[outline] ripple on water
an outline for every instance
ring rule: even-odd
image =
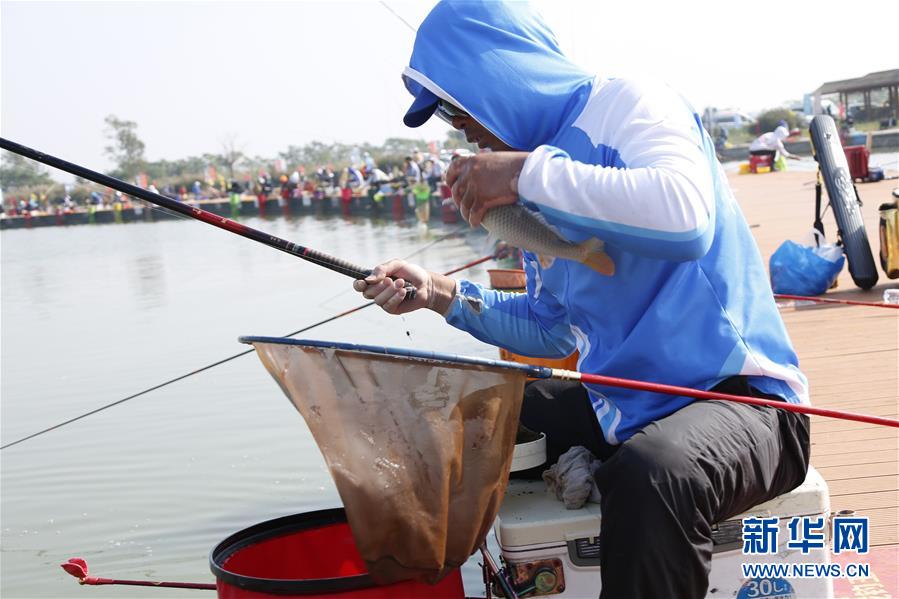
[[[214,545],[237,530],[276,517],[340,504],[334,485],[305,424],[252,353],[2,452],[2,596],[72,596],[75,582],[57,566],[72,556],[83,555],[96,575],[209,582],[207,554]],[[194,223],[171,221],[161,223],[3,231],[2,274],[2,417],[0,421],[4,443],[247,349],[235,340],[245,334],[282,335],[362,303],[345,278],[319,269],[278,252]],[[364,264],[413,253],[445,230],[422,236],[414,227],[312,219],[248,220],[248,224]],[[402,322],[370,309],[304,333],[313,338],[494,355],[494,351],[425,315],[411,314]],[[429,269],[447,271],[486,252],[455,237],[428,248],[417,257]],[[103,589],[108,597],[144,596],[144,589]],[[464,576],[477,592],[481,575],[475,571]],[[469,274],[476,281],[487,280],[481,266]]]

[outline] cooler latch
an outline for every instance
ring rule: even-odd
[[[579,538],[567,542],[567,546],[569,558],[574,565],[582,567],[599,567],[600,563],[600,547],[599,536],[587,538]]]
[[[712,525],[713,554],[728,551],[742,547],[742,536],[743,528],[741,520],[731,520]]]

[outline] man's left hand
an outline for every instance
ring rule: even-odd
[[[479,226],[485,213],[492,208],[503,205],[512,204],[518,200],[518,178],[529,152],[498,151],[458,158],[453,161],[447,172],[447,184],[451,187],[453,198],[463,217],[473,227]]]

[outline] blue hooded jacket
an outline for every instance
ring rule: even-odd
[[[446,321],[480,339],[523,355],[561,357],[578,348],[580,371],[706,389],[733,375],[745,375],[755,388],[796,403],[808,402],[807,385],[776,307],[761,257],[696,113],[680,95],[660,83],[594,77],[564,57],[553,34],[533,8],[522,2],[466,1],[439,2],[419,28],[410,63],[402,75],[407,88],[416,98],[442,98],[461,108],[509,146],[531,152],[519,179],[520,200],[573,243],[599,237],[616,265],[615,276],[602,276],[581,263],[524,252],[528,294],[507,294],[461,280]],[[586,385],[606,441],[619,444],[649,423],[691,402],[692,398]]]

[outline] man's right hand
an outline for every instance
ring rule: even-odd
[[[423,308],[429,308],[440,314],[444,314],[453,298],[455,291],[455,281],[448,277],[427,271],[419,266],[395,259],[375,267],[370,275],[365,280],[356,280],[353,285],[355,290],[361,292],[365,298],[373,300],[387,312],[393,314],[402,314]],[[408,283],[416,288],[415,298],[407,299],[407,292],[405,288]]]

